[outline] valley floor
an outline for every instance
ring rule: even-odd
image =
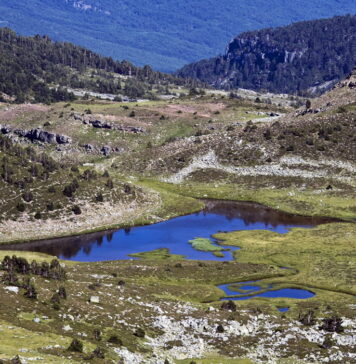
[[[49,174],[40,175],[35,167],[28,168],[26,159],[15,146],[0,150],[3,171],[15,170],[0,191],[0,244],[20,242],[151,223],[202,210],[202,198],[255,202],[293,214],[331,218],[328,223],[309,229],[295,228],[282,235],[264,230],[255,231],[217,232],[215,236],[222,245],[242,248],[233,252],[233,261],[191,261],[164,249],[136,254],[141,259],[88,263],[59,261],[66,272],[66,280],[51,273],[61,271],[51,255],[0,250],[0,259],[15,254],[28,260],[29,265],[23,260],[5,258],[0,267],[0,359],[7,363],[18,354],[20,362],[71,363],[183,363],[294,364],[311,363],[350,364],[356,361],[355,280],[356,203],[355,196],[355,88],[346,84],[313,101],[312,108],[295,110],[272,101],[267,104],[231,98],[218,94],[168,101],[157,101],[132,105],[89,100],[48,106],[4,105],[0,108],[0,119],[7,136],[15,143],[34,146],[37,152],[46,152],[63,165]],[[316,295],[306,299],[254,297],[248,300],[220,301],[224,293],[217,285],[231,284],[230,289],[239,291],[234,283],[260,280],[263,293],[271,283],[274,289],[293,288],[308,290]],[[26,133],[16,131],[36,128],[67,137],[70,142],[59,145],[25,138]],[[17,177],[27,183],[23,192]],[[68,182],[75,189],[74,194],[68,194]]]

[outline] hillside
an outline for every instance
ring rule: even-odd
[[[289,188],[293,186],[304,190],[304,186],[312,181],[313,188],[325,188],[330,185],[336,188],[341,195],[350,193],[353,189],[354,162],[356,158],[355,141],[355,76],[354,74],[327,93],[312,101],[310,105],[296,109],[289,106],[296,103],[294,96],[289,100],[277,95],[267,99],[260,93],[254,101],[232,95],[210,91],[205,94],[182,97],[176,100],[135,103],[119,103],[95,100],[78,100],[71,103],[57,103],[49,106],[28,104],[20,105],[3,104],[0,108],[0,131],[8,139],[25,146],[30,145],[40,153],[46,152],[59,163],[65,165],[82,165],[81,172],[88,163],[102,175],[105,171],[121,180],[123,176],[147,177],[179,185],[187,183],[219,183],[237,185],[249,191],[259,188]],[[41,214],[45,214],[45,201],[41,205]],[[74,174],[73,178],[80,181],[81,177]],[[69,176],[66,184],[72,183]],[[323,210],[321,214],[329,214]]]
[[[354,308],[356,289],[354,247],[356,236],[355,165],[356,70],[328,92],[311,100],[295,96],[267,94],[244,90],[231,92],[208,89],[192,91],[175,99],[125,102],[84,98],[52,104],[0,102],[0,280],[0,322],[1,340],[0,361],[7,363],[31,362],[34,358],[45,363],[123,363],[127,364],[208,363],[240,364],[333,363],[352,363],[355,321]],[[194,254],[205,254],[197,261]],[[179,254],[174,245],[184,249]],[[176,237],[177,244],[169,243]]]
[[[63,233],[61,224],[56,224],[56,221],[61,221],[67,225],[67,232],[71,231],[74,217],[75,217],[74,227],[82,226],[83,230],[95,224],[105,225],[105,219],[102,215],[106,209],[111,209],[111,215],[120,214],[122,217],[122,207],[138,211],[138,202],[151,204],[147,195],[143,194],[141,189],[130,186],[119,179],[110,176],[107,171],[99,173],[91,168],[83,168],[74,164],[70,165],[56,162],[45,153],[37,151],[31,146],[24,147],[12,142],[10,138],[0,135],[0,210],[1,236],[5,239],[11,235],[7,235],[5,231],[16,231],[15,225],[20,224],[24,226],[29,223],[45,230],[47,235]],[[23,239],[27,239],[25,227]],[[101,215],[99,220],[96,214]]]
[[[296,0],[286,5],[286,0],[256,0],[252,2],[248,0],[200,1],[183,0],[178,2],[171,0],[163,0],[156,2],[140,0],[134,2],[126,0],[117,1],[105,0],[54,0],[49,2],[44,0],[29,0],[25,1],[13,0],[0,2],[0,26],[7,26],[25,35],[48,34],[52,39],[73,42],[115,59],[125,59],[141,66],[148,64],[154,68],[164,71],[173,71],[186,64],[203,58],[212,57],[225,46],[232,36],[241,32],[275,26],[287,25],[294,21],[322,18],[356,12],[356,6],[354,0]]]
[[[165,92],[170,85],[192,87],[198,82],[178,78],[170,75],[154,71],[148,66],[141,68],[136,67],[126,61],[115,61],[111,58],[101,56],[87,49],[68,43],[54,42],[46,36],[22,37],[7,28],[0,28],[0,98],[13,100],[19,103],[27,100],[46,103],[57,101],[73,101],[75,97],[72,92],[67,92],[75,89],[81,91],[83,96],[88,92],[106,94],[110,98],[126,96],[130,98],[154,98],[155,91]]]
[[[178,71],[177,75],[184,77],[193,77],[217,87],[226,89],[243,88],[257,90],[267,90],[273,92],[290,93],[319,93],[330,87],[349,73],[356,63],[356,16],[345,16],[320,20],[301,22],[285,27],[267,29],[240,34],[230,42],[224,55],[188,65]]]

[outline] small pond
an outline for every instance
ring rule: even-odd
[[[132,259],[128,254],[151,251],[162,248],[168,248],[170,253],[184,255],[186,259],[207,260],[232,260],[231,252],[234,248],[225,247],[230,250],[223,252],[223,257],[218,257],[209,252],[195,250],[188,242],[195,237],[210,238],[212,234],[223,231],[246,230],[268,230],[280,233],[286,233],[291,227],[310,227],[331,221],[327,219],[298,216],[285,213],[257,204],[252,203],[212,200],[204,200],[206,207],[200,212],[174,218],[167,221],[149,225],[70,237],[54,239],[14,245],[1,245],[0,250],[21,250],[47,253],[63,259],[87,262],[126,259]]]
[[[225,294],[230,297],[224,297],[220,299],[225,300],[245,300],[258,297],[273,298],[282,298],[305,299],[310,298],[316,295],[312,292],[304,289],[296,288],[287,288],[275,289],[272,283],[264,286],[257,281],[251,281],[247,282],[242,282],[225,284],[217,286],[219,289],[223,290]]]

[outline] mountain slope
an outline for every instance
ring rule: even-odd
[[[218,87],[228,89],[237,87],[258,90],[265,89],[274,92],[290,93],[305,91],[311,87],[327,88],[350,73],[356,62],[356,16],[345,16],[320,20],[301,22],[285,27],[242,33],[229,43],[225,55],[191,64],[182,68],[177,74],[184,77],[194,77]]]
[[[69,43],[53,42],[46,36],[24,37],[19,35],[7,28],[0,28],[0,98],[12,98],[19,102],[29,100],[37,102],[70,101],[74,99],[74,95],[67,92],[66,87],[82,89],[83,93],[89,91],[114,95],[125,95],[131,97],[143,97],[149,91],[152,97],[153,85],[166,86],[170,83],[193,86],[195,82],[191,83],[173,76],[154,71],[149,67],[138,68],[126,61],[119,62],[107,57],[103,57],[87,49]],[[1,96],[1,92],[7,96]]]
[[[9,27],[23,34],[48,34],[52,39],[69,41],[87,47],[104,55],[111,56],[117,59],[127,59],[138,65],[148,64],[163,71],[171,71],[188,63],[202,58],[211,57],[228,42],[232,35],[244,31],[288,24],[295,21],[326,17],[356,12],[356,3],[352,0],[341,1],[337,0],[297,0],[287,4],[286,0],[274,0],[267,2],[263,0],[252,1],[248,0],[226,0],[222,1],[212,0],[203,1],[197,0],[183,0],[178,2],[171,0],[162,0],[154,2],[146,0],[131,1],[91,0],[80,1],[68,0],[54,0],[50,2],[43,0],[29,0],[25,1],[14,0],[12,1],[0,1],[0,25]]]

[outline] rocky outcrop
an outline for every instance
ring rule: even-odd
[[[112,129],[113,127],[112,125],[104,121],[99,120],[96,120],[88,122],[95,128],[101,128],[108,129]]]
[[[77,120],[82,122],[83,124],[88,125],[92,125],[92,127],[100,129],[116,130],[126,132],[137,134],[146,132],[144,128],[134,126],[118,125],[113,124],[105,120],[101,120],[92,116],[88,115],[87,116],[76,113],[73,113],[72,116],[74,120]]]
[[[14,129],[9,126],[4,125],[0,125],[0,130],[2,134],[11,134],[16,135],[20,137],[26,138],[33,142],[36,141],[44,143],[55,144],[68,144],[72,142],[71,138],[67,136],[59,134],[53,133],[37,128],[28,130],[24,129]]]
[[[293,93],[297,92],[322,93],[333,87],[335,83],[350,73],[356,62],[356,55],[354,51],[356,26],[356,15],[348,15],[333,18],[301,22],[285,27],[248,32],[240,34],[229,43],[224,55],[190,64],[179,70],[176,75],[187,78],[195,78],[219,88],[230,90],[240,88],[255,90],[266,90],[277,93]],[[347,87],[354,88],[354,82],[349,82]]]

